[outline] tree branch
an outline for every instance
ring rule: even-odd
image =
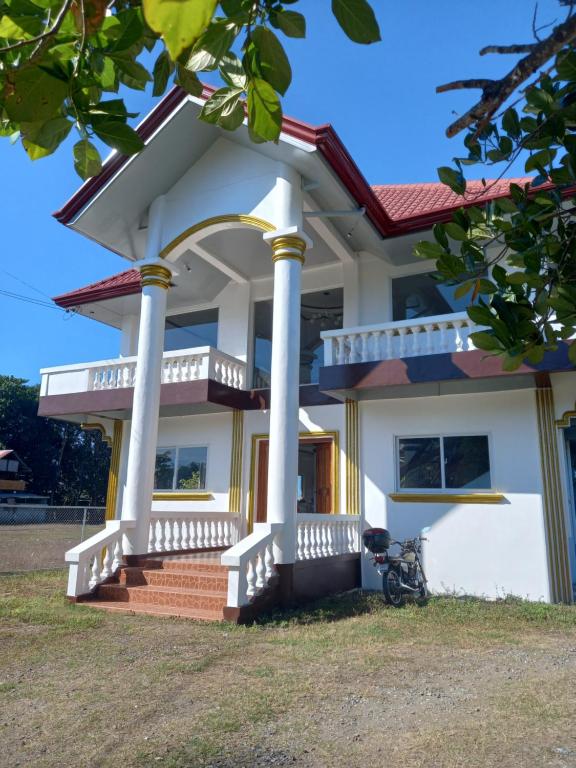
[[[479,55],[483,56],[490,53],[505,54],[511,54],[530,53],[539,43],[531,43],[529,44],[517,44],[504,46],[500,45],[492,45],[486,46],[480,50]]]
[[[482,81],[481,79],[456,81],[460,85],[450,84],[437,87],[436,92],[440,93],[457,88],[469,88],[482,87],[483,91],[482,98],[470,109],[447,128],[446,135],[452,137],[472,125],[477,124],[477,133],[481,130],[499,108],[514,92],[519,86],[534,74],[544,64],[553,56],[561,51],[565,46],[576,38],[576,16],[571,16],[565,21],[556,27],[548,38],[534,45],[530,53],[518,62],[506,76],[499,80]],[[475,85],[466,85],[466,83],[475,83]],[[484,82],[484,86],[477,84]]]
[[[32,44],[38,44],[31,58],[37,55],[38,50],[43,44],[57,33],[64,20],[66,13],[70,10],[73,0],[65,0],[51,28],[39,35],[29,39],[20,41],[16,43],[0,48],[0,54],[17,50]]]
[[[458,89],[473,89],[475,88],[484,90],[498,83],[498,82],[491,79],[468,79],[464,80],[457,80],[437,87],[435,92],[440,93]]]

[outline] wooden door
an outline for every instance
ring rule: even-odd
[[[255,522],[267,522],[267,488],[268,466],[269,443],[268,439],[259,441],[258,460],[257,485],[256,510]]]
[[[332,441],[323,441],[315,444],[316,450],[316,512],[322,514],[328,514],[333,512],[332,491],[333,478],[332,467]]]

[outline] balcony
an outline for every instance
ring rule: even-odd
[[[246,396],[246,363],[211,347],[199,347],[163,353],[161,376],[161,411],[165,415],[174,415],[239,407]],[[79,415],[99,413],[112,418],[130,418],[130,413],[138,358],[134,356],[86,363],[41,369],[41,382],[39,415],[49,416]]]

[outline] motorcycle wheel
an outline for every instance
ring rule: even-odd
[[[402,607],[405,603],[405,596],[402,590],[399,574],[395,570],[391,569],[383,575],[383,590],[386,601],[392,606],[398,608]]]
[[[428,601],[428,591],[424,583],[421,583],[419,592],[416,601],[419,606],[425,606]]]

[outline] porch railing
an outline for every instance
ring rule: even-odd
[[[224,512],[164,511],[153,510],[150,517],[149,530],[148,552],[166,552],[190,549],[203,549],[223,547],[231,547],[237,543],[239,536],[239,516],[232,513]]]
[[[302,560],[315,559],[360,551],[359,530],[360,521],[358,515],[306,514],[298,514],[296,560]]]
[[[41,396],[78,392],[110,390],[134,387],[137,357],[133,356],[81,364],[42,369]],[[211,379],[236,389],[244,389],[246,381],[246,364],[236,358],[211,347],[198,347],[170,352],[164,352],[161,375],[163,384]]]
[[[480,330],[465,313],[451,314],[323,332],[321,336],[324,341],[324,365],[328,366],[403,358],[432,354],[461,352],[475,349],[468,335],[473,331]]]
[[[255,523],[253,532],[239,542],[221,556],[221,564],[228,568],[228,585],[227,606],[232,607],[240,607],[247,604],[256,596],[263,591],[274,574],[274,541],[282,527],[282,523]]]
[[[132,521],[113,520],[107,522],[104,529],[77,546],[67,551],[65,555],[65,560],[69,565],[69,573],[67,595],[73,597],[85,594],[109,577],[113,575],[122,563],[122,559],[125,546],[124,537],[127,530],[135,527],[136,523]]]

